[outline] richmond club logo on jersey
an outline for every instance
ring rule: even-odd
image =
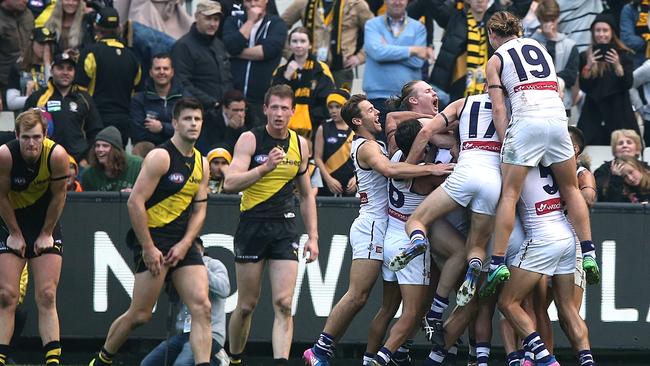
[[[561,211],[561,202],[560,198],[556,198],[552,198],[548,200],[542,201],[535,204],[536,212],[537,216],[542,215],[555,211]]]

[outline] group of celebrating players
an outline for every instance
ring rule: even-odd
[[[496,52],[487,63],[487,93],[457,100],[438,113],[436,92],[424,81],[409,81],[392,103],[403,111],[390,113],[386,119],[387,148],[374,137],[382,132],[378,110],[362,95],[354,95],[341,107],[340,116],[356,133],[350,150],[357,180],[361,211],[349,230],[352,253],[349,288],[331,312],[317,342],[302,355],[308,366],[328,365],[334,354],[334,346],[364,305],[380,273],[383,278],[383,303],[371,324],[363,365],[410,365],[409,347],[421,323],[433,347],[424,365],[439,365],[455,357],[458,338],[469,328],[472,363],[488,365],[493,316],[496,306],[507,320],[500,322],[509,365],[559,365],[552,354],[552,335],[546,310],[554,298],[562,327],[578,355],[580,366],[594,365],[587,328],[579,313],[585,283],[597,283],[599,279],[587,208],[581,189],[594,187],[578,185],[575,148],[568,131],[565,110],[557,90],[557,78],[551,57],[537,41],[520,38],[520,20],[508,12],[497,12],[488,22],[488,38]],[[270,88],[265,100],[266,125],[241,135],[224,185],[228,191],[243,192],[239,227],[235,239],[238,303],[229,325],[231,365],[241,364],[253,311],[258,301],[265,262],[269,264],[274,302],[273,354],[277,365],[286,364],[292,340],[291,306],[299,253],[292,196],[297,185],[302,213],[309,235],[303,255],[311,263],[318,255],[316,209],[307,174],[308,143],[286,127],[293,110],[293,91],[284,85]],[[207,274],[198,249],[193,244],[202,227],[206,213],[208,164],[193,146],[201,130],[202,108],[199,102],[184,97],[173,110],[174,137],[147,155],[128,202],[132,226],[126,241],[135,252],[136,274],[131,307],[111,325],[104,345],[90,365],[111,365],[113,356],[135,328],[147,322],[165,280],[170,278],[192,315],[190,339],[196,365],[209,365],[212,358]],[[59,365],[61,357],[56,299],[63,243],[58,222],[65,203],[66,151],[46,137],[47,125],[39,110],[29,110],[16,119],[16,140],[0,147],[0,296],[0,366],[8,360],[21,274],[27,261],[34,275],[39,325],[47,365]],[[455,289],[457,306],[443,324],[443,314]],[[388,326],[402,303],[402,313],[384,341]]]
[[[437,96],[426,82],[416,81],[406,84],[394,103],[407,111],[390,113],[386,120],[387,149],[374,138],[381,130],[378,110],[362,95],[354,95],[343,107],[340,114],[355,132],[351,155],[355,169],[360,200],[359,216],[350,227],[350,241],[353,251],[349,290],[333,309],[319,338],[302,356],[308,366],[329,365],[335,345],[366,300],[380,271],[384,280],[383,303],[371,325],[363,365],[410,365],[409,346],[421,322],[433,348],[423,365],[442,365],[446,358],[454,359],[458,338],[470,327],[470,361],[480,366],[488,365],[494,309],[497,305],[506,320],[501,323],[509,365],[559,365],[552,353],[552,335],[547,315],[537,318],[532,308],[534,294],[544,313],[555,298],[562,327],[576,352],[581,366],[594,365],[586,324],[578,314],[585,284],[600,281],[586,203],[578,184],[574,145],[567,128],[569,122],[557,89],[557,78],[551,57],[537,41],[521,38],[521,22],[507,11],[493,14],[487,25],[489,40],[496,52],[487,63],[487,93],[457,100],[437,114]],[[455,288],[457,306],[443,325],[443,315],[449,303],[448,298]],[[383,342],[389,323],[402,301],[402,313]],[[447,139],[451,130],[456,128],[460,143],[456,148]],[[458,150],[457,164],[451,163]]]

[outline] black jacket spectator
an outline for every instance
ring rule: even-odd
[[[2,1],[0,4],[0,94],[2,94],[2,99],[4,100],[5,89],[8,82],[9,73],[12,67],[24,50],[30,43],[30,36],[34,27],[34,19],[32,13],[23,5],[21,10],[19,6],[15,8],[10,6],[9,2]]]
[[[172,48],[172,57],[176,75],[182,83],[183,88],[202,103],[207,113],[220,101],[226,91],[232,88],[231,66],[223,44],[216,36],[209,36],[198,32],[194,23],[189,32],[178,40]]]
[[[41,89],[33,93],[26,101],[25,108],[42,107],[53,117],[53,131],[47,131],[51,138],[65,148],[68,153],[78,161],[84,160],[89,147],[94,143],[95,136],[103,128],[103,124],[92,97],[76,85],[72,87],[68,94],[64,97],[50,80],[47,89]]]
[[[234,88],[242,91],[250,104],[262,105],[265,94],[271,83],[272,74],[279,64],[287,35],[287,26],[281,18],[275,15],[265,14],[255,35],[255,46],[261,45],[263,50],[263,60],[253,61],[237,57],[249,46],[249,41],[239,32],[239,28],[247,21],[246,14],[227,18],[224,25],[223,38],[227,51],[231,55],[232,71],[234,83]]]
[[[115,38],[104,38],[85,50],[80,57],[78,64],[77,77],[77,83],[82,86],[87,87],[97,106],[103,122],[106,126],[115,125],[121,134],[124,147],[130,136],[131,123],[130,118],[130,104],[133,91],[140,83],[141,77],[141,69],[134,53],[119,40]]]
[[[169,93],[166,97],[162,97],[156,92],[153,81],[147,79],[145,90],[136,94],[131,101],[131,118],[133,123],[132,128],[132,143],[135,144],[142,141],[147,141],[152,143],[158,145],[167,140],[173,135],[174,131],[171,123],[172,119],[172,111],[177,101],[184,96],[189,96],[189,93],[184,93],[179,81],[174,80]],[[153,112],[156,116],[156,118],[162,122],[163,130],[158,134],[153,133],[146,129],[143,124],[147,114]]]
[[[463,70],[456,70],[459,57],[466,57],[468,34],[467,17],[467,12],[469,7],[466,6],[463,10],[453,10],[449,18],[442,41],[439,53],[430,76],[429,83],[447,92],[450,96],[450,100],[453,101],[464,96],[466,84],[466,76]],[[483,18],[483,25],[485,25],[494,12],[498,10],[496,3],[488,8]],[[488,42],[488,53],[490,57],[493,54],[494,50]],[[485,31],[487,35],[487,29]]]

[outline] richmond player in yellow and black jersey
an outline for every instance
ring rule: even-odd
[[[287,128],[293,112],[293,90],[286,85],[277,85],[270,88],[265,95],[264,112],[267,118],[267,124],[242,134],[236,144],[232,162],[225,175],[224,190],[231,192],[242,192],[240,220],[234,240],[238,295],[238,304],[231,317],[229,325],[231,364],[241,363],[241,356],[248,337],[253,310],[259,298],[264,267],[268,262],[274,306],[275,317],[272,340],[275,365],[285,364],[289,354],[293,332],[291,305],[298,267],[298,236],[295,220],[295,200],[294,187],[297,187],[300,200],[300,210],[309,238],[305,244],[304,258],[308,252],[307,263],[315,260],[318,254],[316,212],[315,202],[307,172],[309,153],[307,141]]]
[[[113,356],[135,328],[149,321],[154,307],[166,278],[170,277],[183,302],[188,306],[192,317],[190,341],[196,365],[207,366],[210,360],[211,338],[211,306],[208,296],[208,277],[200,252],[192,244],[202,228],[206,213],[207,201],[208,163],[194,147],[200,133],[203,119],[203,111],[200,102],[192,98],[181,98],[174,106],[172,124],[175,131],[171,139],[149,153],[145,158],[127,204],[133,229],[126,239],[135,251],[136,271],[132,302],[128,310],[112,323],[103,348],[89,365],[111,365]]]
[[[21,274],[27,260],[35,282],[35,297],[39,315],[39,331],[44,347],[45,365],[59,364],[61,352],[58,315],[56,308],[56,291],[61,271],[63,242],[58,222],[64,207],[66,194],[66,180],[68,173],[68,156],[64,148],[46,138],[47,123],[40,110],[32,109],[19,115],[15,122],[16,139],[0,147],[0,215],[2,220],[0,230],[0,365],[4,365],[8,357],[9,345],[14,327],[14,314],[19,297],[19,286]]]

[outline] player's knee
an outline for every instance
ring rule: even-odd
[[[498,300],[497,304],[500,311],[507,317],[511,312],[512,308],[515,304],[509,299],[502,296],[498,298]]]
[[[48,287],[36,291],[35,297],[36,301],[38,307],[48,309],[54,308],[56,305],[56,287],[52,286]]]
[[[145,324],[149,322],[152,317],[152,313],[151,311],[141,310],[132,310],[130,316],[131,321],[132,325],[132,328],[136,328]]]
[[[351,305],[356,309],[360,309],[365,306],[366,303],[369,297],[369,292],[367,291],[359,291],[357,292],[353,292],[354,296],[351,296]]]
[[[292,312],[292,297],[286,296],[285,297],[279,298],[274,300],[274,308],[276,312],[277,313],[285,317],[291,316]]]
[[[247,300],[240,300],[237,307],[242,317],[246,318],[252,316],[257,304],[257,299],[251,299]]]
[[[17,306],[19,297],[18,293],[5,288],[0,288],[0,308],[6,309],[9,308],[14,308]]]
[[[210,300],[206,299],[203,301],[199,301],[189,307],[189,309],[193,319],[201,319],[206,320],[206,318],[209,323],[211,316],[211,305]]]

